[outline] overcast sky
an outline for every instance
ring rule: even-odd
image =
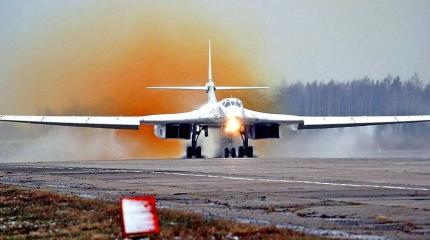
[[[218,7],[219,3],[211,5],[210,9],[218,15],[218,19],[225,24],[231,23],[237,20],[238,29],[242,25],[243,31],[261,31],[260,36],[263,40],[264,44],[261,55],[266,68],[272,74],[273,80],[277,81],[281,78],[303,81],[328,79],[349,80],[367,75],[372,78],[381,78],[390,73],[406,78],[417,72],[423,78],[430,79],[430,1],[424,0],[363,0],[357,1],[351,0],[297,1],[281,0],[279,1],[247,1],[225,4],[230,7]],[[251,28],[246,27],[247,23],[251,23]]]
[[[152,11],[167,19],[172,18],[171,24],[176,24],[172,16],[183,15],[194,20],[210,23],[218,29],[222,29],[229,34],[238,48],[245,46],[250,50],[249,61],[264,68],[266,81],[280,82],[283,78],[288,81],[305,81],[334,79],[341,80],[349,80],[365,76],[373,78],[381,78],[390,73],[406,78],[417,72],[421,78],[430,79],[430,0],[355,0],[293,1],[284,0],[274,1],[112,1],[122,12],[121,19],[133,18],[141,12],[142,16]],[[104,1],[18,1],[0,0],[0,73],[1,81],[6,81],[18,55],[31,49],[31,39],[51,31],[52,22],[66,18],[70,12],[78,12],[76,24],[85,24],[86,14],[96,8],[103,9]],[[207,42],[206,33],[202,35],[202,42]],[[49,43],[43,47],[50,48]]]
[[[390,73],[408,77],[415,72],[426,79],[430,79],[430,1],[421,1],[417,0],[407,1],[380,0],[360,1],[340,1],[281,1],[265,5],[261,8],[265,16],[267,35],[267,57],[273,64],[276,75],[284,76],[288,79],[308,80],[319,79],[351,79],[367,75],[373,78],[380,78]]]

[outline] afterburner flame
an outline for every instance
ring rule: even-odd
[[[239,133],[241,126],[241,121],[236,117],[227,117],[226,122],[224,128],[225,133],[230,134],[234,134]]]

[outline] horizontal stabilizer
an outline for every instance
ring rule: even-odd
[[[205,90],[209,89],[205,86],[161,86],[159,87],[147,87],[147,89],[166,90]],[[269,89],[269,87],[252,87],[234,86],[217,86],[216,85],[215,90],[250,90],[265,89]]]
[[[203,86],[169,86],[167,87],[147,87],[148,89],[165,90],[207,90],[207,87]]]
[[[250,90],[265,89],[269,89],[269,87],[251,87],[235,86],[218,86],[217,85],[216,90]]]

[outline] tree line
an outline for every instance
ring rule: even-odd
[[[367,77],[350,81],[316,81],[305,83],[300,82],[290,83],[283,83],[277,101],[282,103],[280,111],[290,114],[309,116],[357,116],[388,115],[430,115],[430,82],[421,80],[416,73],[408,79],[402,79],[398,76],[393,77],[389,75],[382,79],[371,79]],[[430,124],[404,124],[378,127],[378,129],[391,128],[398,133],[407,134],[411,136],[430,136]]]

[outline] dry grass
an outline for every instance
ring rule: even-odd
[[[390,218],[386,216],[381,215],[377,215],[375,219],[380,223],[385,224],[399,224],[401,228],[400,229],[401,231],[406,232],[410,232],[415,229],[417,229],[417,227],[413,222],[409,221],[397,221]]]
[[[120,225],[118,204],[106,201],[85,199],[76,196],[62,195],[46,191],[21,189],[16,187],[0,184],[0,239],[120,239]],[[273,227],[265,227],[222,220],[209,220],[197,214],[174,210],[160,209],[159,213],[161,232],[157,238],[164,239],[196,239],[323,239],[316,237],[310,236],[284,229],[280,229]]]
[[[380,215],[378,215],[378,217],[377,215],[375,219],[377,219],[375,220],[381,223],[389,224],[390,223],[394,223],[395,221],[386,216]]]

